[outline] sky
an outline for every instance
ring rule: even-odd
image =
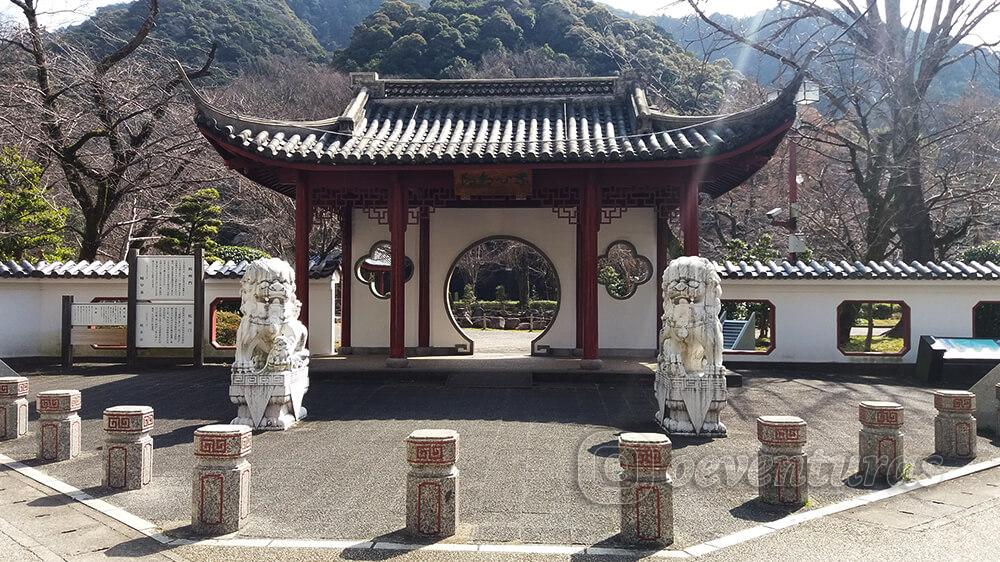
[[[43,25],[51,28],[80,22],[90,16],[97,7],[122,2],[122,0],[37,0],[41,12],[46,12],[39,17]],[[679,17],[691,14],[691,10],[683,0],[599,0],[611,6],[643,15],[655,15],[662,14]],[[748,16],[776,5],[776,0],[702,0],[705,11],[709,13],[718,12],[738,16]],[[1000,40],[1000,14],[997,14],[982,24],[977,32],[986,39],[992,41]],[[20,17],[19,9],[7,0],[0,0],[0,17]],[[903,0],[903,5],[915,5],[917,0]],[[830,0],[817,0],[819,4],[831,4]]]

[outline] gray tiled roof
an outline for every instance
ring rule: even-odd
[[[897,261],[866,262],[828,261],[823,262],[811,261],[807,263],[800,261],[793,265],[787,261],[779,263],[770,261],[765,264],[758,261],[751,263],[741,261],[737,263],[728,261],[715,264],[722,279],[741,280],[774,279],[883,279],[906,280],[1000,280],[1000,266],[992,262],[980,263],[975,261],[967,262],[954,261],[930,262],[925,263]]]
[[[752,263],[724,261],[715,264],[721,278],[729,280],[801,279],[883,279],[906,280],[1000,280],[1000,265],[992,263],[949,261],[923,263],[896,261],[869,262],[823,261],[798,262],[794,265],[786,261],[779,263],[770,261],[765,264],[758,261]],[[109,261],[55,262],[0,262],[0,278],[127,278],[128,263]],[[239,263],[216,261],[205,266],[205,275],[209,278],[241,278],[248,264],[244,261]],[[321,261],[311,263],[310,278],[328,278],[340,265],[339,255],[333,255]]]
[[[0,278],[88,278],[123,279],[128,277],[129,268],[127,261],[94,261],[38,262],[32,263],[25,261],[0,261]],[[249,264],[245,260],[238,263],[217,261],[210,263],[206,262],[204,270],[206,278],[241,278]],[[330,277],[340,264],[339,255],[317,262],[312,262],[310,269],[310,278],[316,279]]]
[[[489,80],[381,80],[372,72],[352,76],[358,87],[358,95],[340,116],[316,122],[285,122],[234,115],[215,108],[192,89],[197,108],[196,122],[211,139],[273,160],[322,164],[378,164],[544,162],[601,162],[692,159],[725,153],[775,133],[774,145],[795,116],[794,96],[799,85],[796,79],[774,100],[751,110],[722,116],[671,116],[647,104],[643,88],[621,77]]]

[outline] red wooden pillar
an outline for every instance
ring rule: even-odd
[[[421,206],[419,217],[419,234],[418,299],[418,347],[423,348],[422,353],[430,353],[430,292],[429,288],[430,244],[430,209],[426,206]]]
[[[354,268],[352,246],[352,219],[353,211],[350,206],[344,206],[341,211],[340,223],[341,231],[341,328],[340,349],[342,353],[351,353],[351,309],[352,287],[354,276]]]
[[[582,350],[583,344],[583,327],[584,323],[583,314],[583,286],[582,259],[583,253],[582,251],[583,243],[581,223],[579,212],[576,227],[576,269],[575,273],[576,277],[575,289],[576,293],[576,339],[575,346],[578,351]]]
[[[588,174],[586,183],[582,190],[580,204],[578,211],[578,219],[581,230],[581,275],[578,282],[581,283],[582,317],[583,322],[582,335],[582,355],[581,368],[590,369],[597,369],[601,367],[601,362],[598,356],[599,339],[598,332],[598,285],[597,281],[598,235],[600,224],[601,204],[599,187],[594,181],[593,174]]]
[[[299,174],[296,183],[295,212],[295,268],[296,294],[302,305],[299,317],[300,321],[307,327],[309,323],[309,242],[312,220],[311,193],[304,174]]]
[[[397,176],[390,187],[388,206],[388,216],[390,235],[391,257],[390,322],[390,346],[387,366],[394,367],[406,366],[405,345],[405,236],[408,217],[408,194],[405,188],[401,185]]]
[[[699,253],[699,238],[700,236],[698,214],[699,192],[697,182],[690,181],[684,190],[681,194],[681,225],[683,233],[683,240],[684,254],[687,256],[697,256]]]
[[[654,282],[656,283],[657,307],[657,335],[662,329],[662,319],[664,308],[663,294],[661,289],[662,275],[669,263],[668,241],[666,234],[669,228],[669,223],[666,209],[655,208],[656,216],[656,261],[654,277]],[[656,340],[659,342],[659,335]]]

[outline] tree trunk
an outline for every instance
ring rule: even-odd
[[[100,219],[94,210],[84,210],[84,227],[81,236],[81,246],[79,254],[79,260],[93,261],[97,259],[98,252],[101,244],[100,229]]]

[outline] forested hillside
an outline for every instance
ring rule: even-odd
[[[589,0],[443,0],[408,2],[401,0],[296,0],[262,2],[254,0],[161,0],[157,25],[148,38],[158,54],[183,60],[199,60],[212,43],[218,44],[216,81],[224,81],[266,58],[289,56],[320,62],[331,62],[340,70],[376,70],[384,74],[411,77],[466,77],[480,73],[486,57],[520,56],[515,62],[499,63],[518,76],[540,73],[609,75],[626,67],[639,69],[654,80],[662,101],[679,111],[710,110],[718,105],[728,67],[724,64],[702,65],[652,23],[627,19],[611,12],[605,5]],[[102,7],[90,20],[64,31],[62,36],[88,46],[97,57],[106,53],[140,25],[147,12],[146,1]],[[494,58],[486,66],[498,66]]]
[[[156,26],[149,38],[149,46],[159,55],[186,61],[199,61],[213,43],[218,44],[216,66],[223,76],[232,76],[257,61],[276,56],[291,55],[317,61],[327,59],[330,55],[314,36],[309,25],[300,20],[284,1],[234,0],[160,0]],[[99,8],[93,17],[81,24],[64,30],[64,38],[87,45],[99,57],[132,35],[146,17],[148,5],[144,0]]]
[[[434,0],[427,9],[398,0],[387,0],[378,11],[365,19],[354,31],[349,45],[337,57],[338,64],[346,70],[366,69],[399,76],[440,78],[464,76],[489,53],[500,51],[517,52],[531,51],[539,57],[565,57],[581,66],[587,74],[608,75],[626,68],[637,68],[652,79],[667,102],[682,111],[713,108],[719,103],[727,67],[723,65],[703,65],[650,22],[629,20],[613,14],[605,5],[587,0]]]
[[[377,10],[382,3],[382,0],[286,0],[288,5],[301,20],[310,26],[315,37],[324,48],[331,51],[346,46],[356,25]],[[412,3],[426,6],[430,0],[412,0]]]

